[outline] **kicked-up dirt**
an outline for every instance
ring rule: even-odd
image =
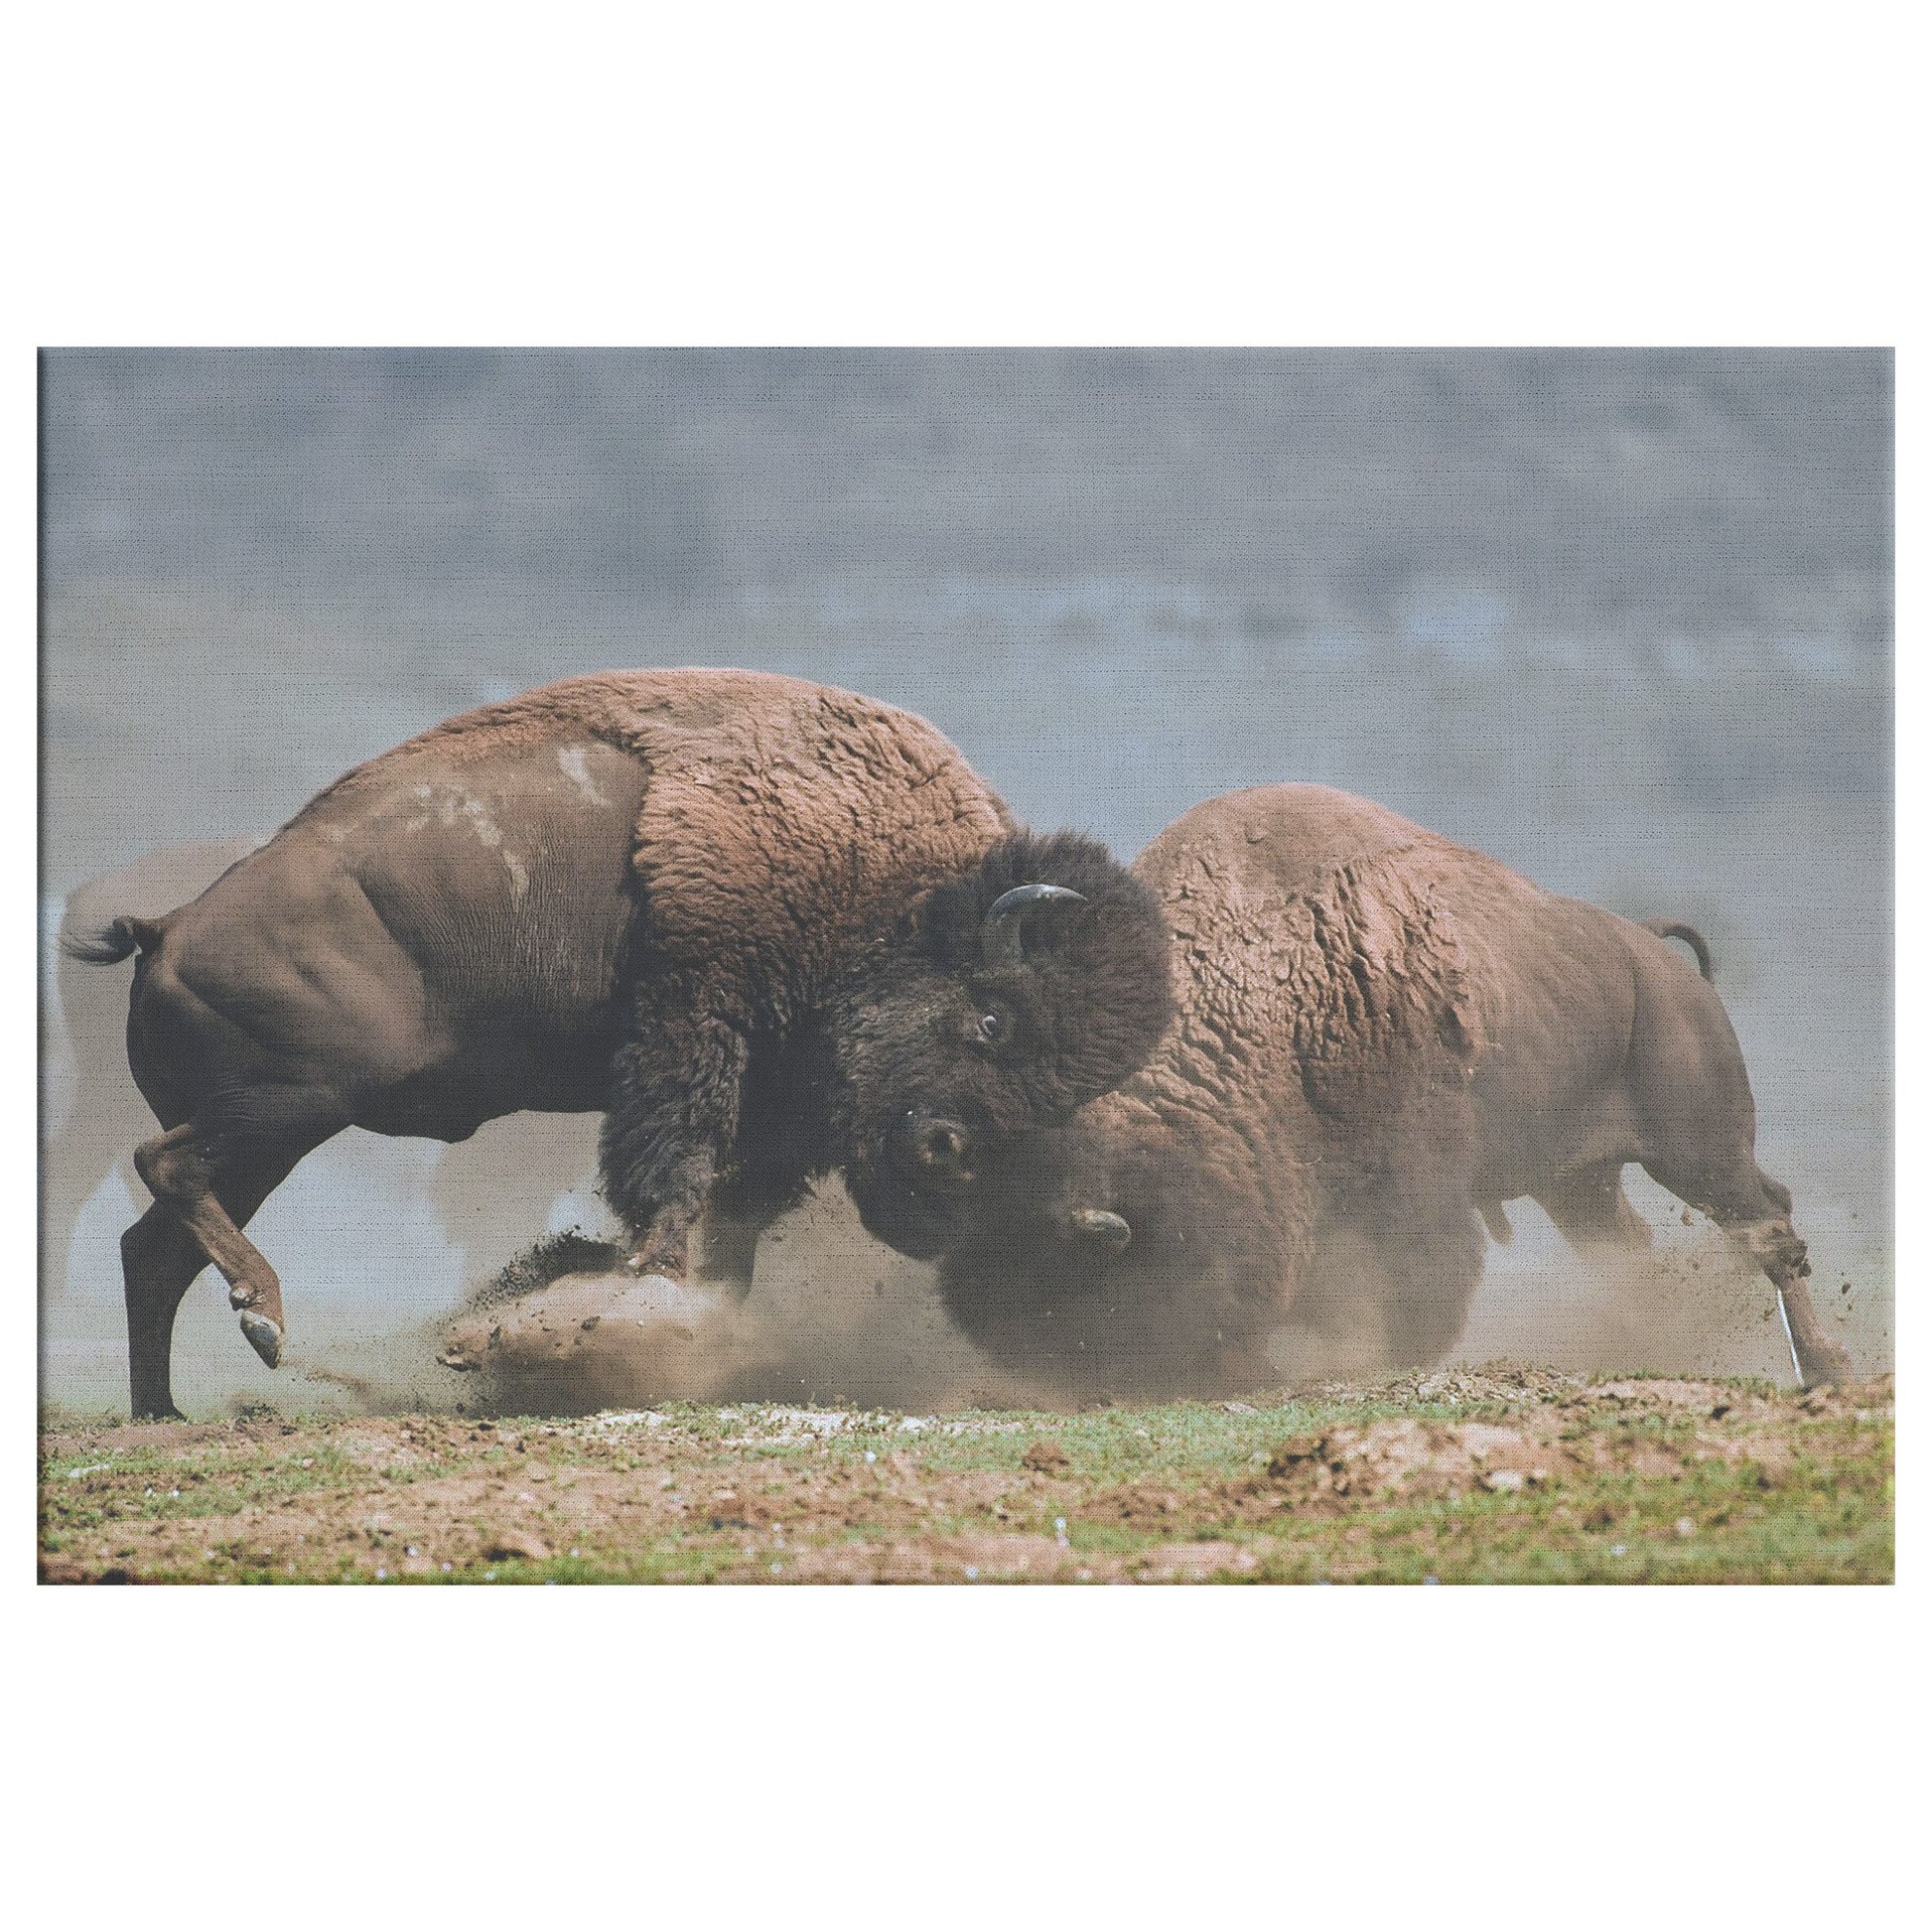
[[[54,1419],[43,1432],[41,1575],[45,1582],[1889,1582],[1892,1574],[1892,1379],[1804,1395],[1744,1381],[1637,1379],[1606,1382],[1500,1363],[1220,1403],[910,1415],[872,1409],[691,1403],[571,1418],[409,1416],[307,1420],[258,1412],[220,1423],[106,1426]]]

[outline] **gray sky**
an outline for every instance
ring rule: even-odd
[[[1132,350],[54,351],[46,362],[47,570],[55,589],[100,579],[181,582],[288,603],[368,595],[407,605],[451,590],[514,597],[543,585],[634,603],[730,597],[855,573],[918,583],[937,575],[1052,582],[1100,575],[1241,593],[1262,624],[1401,631],[1409,600],[1454,590],[1503,600],[1523,626],[1696,634],[1761,622],[1829,626],[1874,648],[1883,632],[1890,358],[1875,350]]]

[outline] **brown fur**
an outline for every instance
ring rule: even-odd
[[[974,867],[994,842],[1019,830],[1008,809],[944,737],[922,719],[855,694],[771,673],[708,670],[607,672],[569,679],[440,724],[332,788],[332,798],[412,756],[449,772],[522,754],[539,757],[565,740],[591,738],[630,755],[646,776],[631,859],[649,918],[648,944],[663,957],[733,984],[747,1019],[781,1028],[821,999],[857,949],[879,935],[934,880]]]
[[[1482,1265],[1472,1203],[1501,1222],[1501,1201],[1533,1194],[1577,1244],[1647,1239],[1616,1178],[1629,1160],[1726,1226],[1786,1299],[1807,1379],[1844,1372],[1842,1352],[1819,1333],[1802,1286],[1804,1251],[1789,1222],[1789,1194],[1755,1167],[1750,1092],[1727,1021],[1711,987],[1652,930],[1539,889],[1495,862],[1365,801],[1320,787],[1284,784],[1208,800],[1159,836],[1133,868],[1160,894],[1174,932],[1179,1019],[1153,1061],[1064,1132],[1033,1136],[976,1209],[975,1233],[942,1267],[942,1294],[963,1328],[1007,1363],[1073,1386],[1202,1394],[1279,1381],[1296,1348],[1351,1327],[1389,1362],[1434,1361],[1457,1338]],[[1083,1207],[1122,1214],[1134,1232],[1124,1253],[1080,1237],[1070,1216]]]
[[[284,1333],[279,1281],[240,1227],[297,1161],[345,1125],[457,1141],[508,1111],[605,1111],[605,1194],[637,1236],[639,1266],[682,1275],[693,1221],[708,1209],[707,1267],[744,1287],[759,1227],[795,1198],[809,1175],[841,1166],[874,1231],[929,1254],[947,1223],[901,1125],[923,1108],[956,1124],[955,1188],[990,1138],[1062,1114],[1132,1071],[1167,1020],[1165,937],[1150,897],[1096,845],[1030,839],[947,742],[923,721],[856,695],[755,672],[679,670],[575,678],[445,723],[347,774],[207,892],[141,936],[129,1026],[130,1067],[166,1131],[135,1157],[157,1204],[124,1239],[135,1412],[165,1412],[173,1310],[204,1261],[221,1268],[250,1340],[272,1363]],[[920,923],[923,896],[948,884],[947,905],[988,907],[1008,878],[1052,863],[1092,901],[1070,917],[1038,922],[1021,967],[984,968],[976,923],[942,940]],[[1021,1024],[994,1049],[974,1030],[989,1001],[1008,1000]],[[126,956],[117,932],[100,956]]]

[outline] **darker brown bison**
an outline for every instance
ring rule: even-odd
[[[1006,1365],[1073,1389],[1207,1394],[1278,1383],[1294,1370],[1295,1341],[1374,1315],[1387,1363],[1430,1363],[1458,1336],[1484,1261],[1478,1211],[1505,1237],[1502,1202],[1533,1196],[1573,1244],[1644,1245],[1650,1233],[1622,1194],[1621,1170],[1631,1161],[1726,1230],[1774,1284],[1804,1381],[1845,1378],[1850,1364],[1813,1313],[1789,1192],[1755,1164],[1753,1102],[1735,1037],[1712,985],[1663,935],[1687,937],[1708,969],[1709,951],[1688,927],[1647,927],[1538,888],[1498,863],[1364,801],[1319,786],[1282,785],[1235,793],[1195,807],[1154,841],[1133,868],[1160,897],[1174,933],[1177,1020],[1139,1074],[1063,1128],[1029,1136],[982,1184],[971,1233],[941,1264],[941,1294],[958,1324]]]
[[[1089,840],[1025,833],[949,743],[917,717],[792,678],[688,669],[576,677],[443,723],[347,774],[193,901],[163,918],[119,917],[79,951],[98,961],[138,954],[128,1023],[129,1065],[164,1130],[134,1156],[155,1203],[122,1238],[133,1408],[142,1417],[171,1414],[170,1336],[181,1296],[207,1261],[222,1272],[250,1342],[273,1365],[286,1328],[278,1280],[241,1228],[304,1155],[345,1127],[453,1141],[511,1111],[602,1112],[606,1199],[633,1233],[635,1268],[683,1277],[702,1214],[701,1274],[744,1284],[759,1229],[797,1198],[811,1174],[841,1168],[869,1228],[906,1253],[936,1255],[1002,1138],[1058,1118],[1116,1084],[1148,1056],[1168,1020],[1168,937],[1150,892]]]

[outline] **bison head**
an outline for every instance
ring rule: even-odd
[[[1280,1274],[1280,1236],[1265,1201],[1211,1160],[1155,1124],[1131,1089],[1060,1126],[1014,1140],[993,1164],[939,1266],[940,1297],[956,1326],[1005,1368],[1062,1394],[1161,1397],[1230,1393],[1273,1380],[1262,1346],[1281,1319],[1272,1292]]]
[[[1020,834],[994,845],[975,871],[927,890],[893,936],[875,949],[838,1004],[830,1041],[848,1186],[867,1226],[880,1240],[921,1259],[942,1253],[968,1221],[984,1172],[1014,1138],[1055,1121],[1122,1082],[1148,1059],[1166,1027],[1170,1010],[1168,929],[1154,896],[1098,844],[1078,836]]]

